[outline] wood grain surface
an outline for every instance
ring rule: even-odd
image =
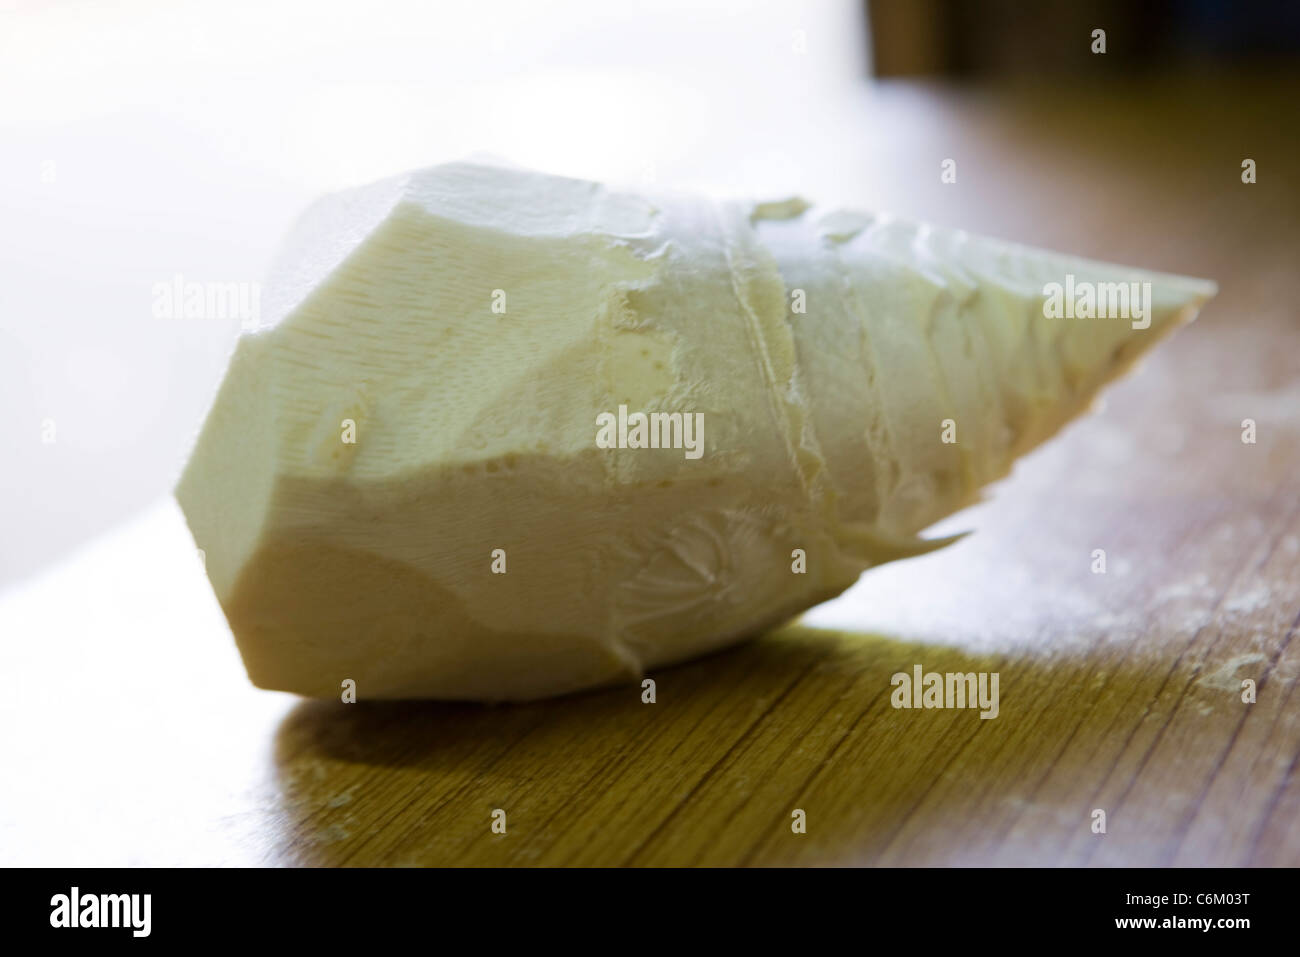
[[[522,706],[306,702],[249,687],[176,505],[166,501],[47,572],[0,594],[0,768],[0,864],[603,865],[1300,864],[1300,317],[1300,172],[1290,120],[1300,88],[1291,80],[1266,76],[1136,81],[1087,89],[966,92],[898,86],[884,95],[897,119],[924,108],[931,132],[890,161],[911,210],[948,223],[1092,256],[1216,279],[1222,290],[1198,321],[1157,350],[1141,371],[1107,392],[1105,406],[1029,458],[980,505],[935,530],[976,530],[950,549],[868,573],[854,589],[795,623],[740,648],[657,674],[657,703],[644,704],[635,685]],[[891,708],[891,675],[913,669],[999,673],[1000,714]],[[939,184],[939,162],[951,156],[960,164],[957,186]],[[1257,160],[1258,183],[1241,183],[1241,161]],[[491,813],[506,811],[507,833],[491,833]],[[1242,443],[1242,420],[1256,421],[1257,442]],[[1093,573],[1093,550],[1106,550],[1106,574]],[[806,834],[791,831],[794,810],[806,813]],[[1242,702],[1242,680],[1255,682],[1257,701]],[[1093,833],[1094,810],[1106,812],[1106,833]]]

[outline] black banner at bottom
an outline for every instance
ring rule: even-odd
[[[866,943],[887,931],[913,936],[916,944],[1120,940],[1144,946],[1204,939],[1225,947],[1271,939],[1291,926],[1296,871],[1199,869],[1156,870],[916,869],[878,870],[363,870],[359,869],[105,870],[7,870],[2,909],[9,939],[39,936],[48,944],[63,936],[85,944],[174,942],[286,944],[329,947],[395,945],[424,937],[430,947],[448,946],[464,932],[496,947],[516,937],[530,946],[566,941],[636,941],[672,946],[696,936],[724,935],[733,944],[751,937],[767,945],[788,934],[811,943],[833,933]]]

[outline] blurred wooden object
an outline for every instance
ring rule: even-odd
[[[978,509],[947,524],[978,531],[951,549],[879,570],[806,621],[733,651],[659,674],[656,705],[631,687],[522,706],[306,703],[249,687],[177,510],[168,502],[40,578],[0,594],[1,702],[0,864],[1091,864],[1300,864],[1300,331],[1300,168],[1284,117],[1300,91],[1292,81],[1245,77],[1231,83],[969,93],[899,89],[906,115],[939,116],[935,142],[900,152],[896,164],[915,208],[994,234],[1218,280],[1222,292],[1199,321],[1155,352],[1144,371],[1107,393],[1107,407],[1034,455]],[[907,711],[890,708],[890,676],[920,663],[928,671],[998,671],[1001,714],[983,721],[972,711]],[[939,160],[958,158],[958,184],[939,184]],[[1244,157],[1257,161],[1258,184],[1240,182]],[[1256,421],[1258,443],[1242,444],[1242,420]],[[496,808],[507,812],[507,834],[490,831]],[[791,833],[794,810],[807,813],[807,834]],[[1097,548],[1107,551],[1107,574],[1092,573]],[[1256,683],[1256,703],[1242,703],[1242,680]],[[1106,812],[1106,834],[1093,833],[1094,811]]]
[[[953,24],[945,17],[946,11],[942,0],[916,0],[912,2],[881,2],[865,2],[867,7],[872,71],[878,77],[945,74],[953,71]]]
[[[1000,77],[1070,76],[1085,79],[1117,73],[1136,73],[1173,68],[1205,70],[1228,65],[1240,66],[1274,57],[1300,55],[1300,10],[1291,4],[1243,4],[1220,0],[1193,4],[1162,0],[1134,3],[1123,0],[1075,0],[1069,3],[1030,4],[1015,0],[864,0],[874,76],[883,77],[929,75]],[[1094,49],[1095,30],[1105,31],[1105,47]]]

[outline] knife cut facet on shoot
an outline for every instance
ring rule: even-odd
[[[929,525],[977,500],[980,490],[1087,407],[1099,389],[1215,293],[1212,283],[1088,261],[880,215],[824,211],[801,200],[749,203],[618,191],[590,182],[470,162],[446,164],[324,199],[304,215],[263,298],[273,311],[239,342],[176,492],[253,683],[263,687],[333,698],[350,678],[359,698],[531,699],[629,679],[753,636],[848,588],[865,569],[947,544],[918,537]]]

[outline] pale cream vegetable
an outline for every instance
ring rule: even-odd
[[[293,236],[262,327],[241,338],[177,492],[253,682],[261,686],[332,698],[349,678],[363,698],[529,699],[626,679],[752,636],[845,589],[868,567],[944,545],[917,537],[925,527],[972,502],[1020,456],[1086,408],[1096,391],[1213,294],[1213,284],[1080,260],[876,215],[824,212],[801,201],[755,204],[612,191],[599,184],[473,163],[453,163],[327,198],[307,213]],[[1097,283],[1150,283],[1146,318],[1045,318],[1044,288],[1069,280],[1073,289]],[[633,413],[681,413],[678,448],[605,448],[597,434],[621,409],[624,424]]]

